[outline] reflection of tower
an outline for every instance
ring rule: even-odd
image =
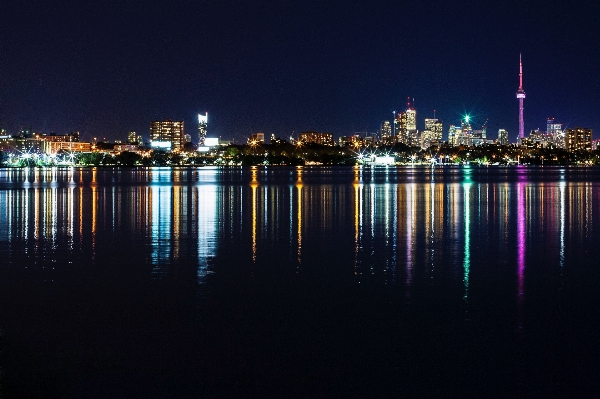
[[[198,145],[200,146],[204,146],[207,133],[207,131],[208,113],[206,111],[205,115],[198,114]]]
[[[519,83],[519,87],[516,95],[519,100],[519,141],[524,139],[524,128],[523,107],[523,101],[525,97],[525,91],[523,90],[522,77],[522,69],[521,54],[520,57],[520,62]]]

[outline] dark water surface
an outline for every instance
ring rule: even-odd
[[[579,168],[322,168],[74,169],[0,169],[0,393],[5,397],[403,397],[596,397],[600,395],[600,170]]]

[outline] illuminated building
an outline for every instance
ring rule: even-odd
[[[54,132],[48,135],[46,134],[34,133],[34,138],[38,140],[44,141],[61,142],[79,142],[79,132],[72,132],[71,134],[65,135],[56,135]]]
[[[406,118],[406,131],[407,139],[406,144],[410,146],[419,146],[418,139],[418,132],[416,124],[416,110],[411,106],[410,102],[407,103]]]
[[[252,134],[248,140],[248,143],[264,143],[265,139],[264,138],[264,133],[254,133],[256,134]]]
[[[407,125],[407,116],[406,112],[398,112],[394,121],[395,138],[397,142],[405,144],[410,146],[410,141],[409,139]]]
[[[592,129],[577,127],[573,129],[565,129],[565,148],[569,151],[592,151]]]
[[[333,136],[332,133],[308,131],[310,132],[304,132],[300,133],[299,141],[306,143],[314,143],[324,145],[333,146],[334,144]]]
[[[457,140],[460,135],[461,130],[459,126],[451,125],[450,125],[448,133],[448,140],[450,145],[452,146],[456,146],[457,144]]]
[[[425,129],[421,135],[421,146],[424,150],[436,142],[441,144],[443,131],[442,124],[437,118],[425,118]]]
[[[77,142],[55,141],[44,141],[42,144],[42,152],[46,154],[55,154],[60,151],[77,152],[92,152],[91,143],[87,142]]]
[[[455,146],[464,145],[468,146],[472,145],[472,135],[473,131],[469,122],[470,117],[466,114],[465,119],[461,120],[461,125],[460,127],[453,125],[450,126],[449,135],[449,141],[451,145]]]
[[[150,125],[150,139],[151,147],[175,150],[181,150],[184,145],[184,121],[177,121],[165,120],[163,121],[153,121]]]
[[[365,141],[361,135],[357,134],[350,136],[342,136],[338,139],[339,143],[339,146],[344,147],[352,147],[357,148],[362,147],[365,145]]]
[[[127,138],[127,142],[130,144],[142,144],[143,140],[142,136],[141,135],[137,135],[136,132],[128,132]]]
[[[530,132],[529,137],[525,138],[526,139],[521,140],[521,146],[528,148],[544,148],[549,146],[552,142],[550,136],[539,130],[534,130]]]
[[[7,135],[0,135],[0,151],[10,152],[25,153],[39,153],[42,151],[41,147],[42,141],[36,139],[20,137],[14,137]]]
[[[389,121],[383,121],[381,124],[379,131],[379,135],[382,141],[389,140],[389,139],[392,135],[392,130],[391,125]]]
[[[508,145],[508,134],[507,130],[503,129],[499,129],[498,132],[498,144],[501,145]]]
[[[19,136],[23,138],[32,138],[33,136],[32,127],[22,127],[20,131],[19,132]]]
[[[554,145],[558,148],[565,148],[565,134],[562,128],[562,124],[558,123],[555,123],[554,118],[547,118],[547,127],[546,134],[550,136]]]
[[[519,101],[519,135],[518,139],[520,140],[524,139],[524,127],[523,106],[523,102],[525,98],[525,91],[523,90],[522,77],[522,69],[521,54],[520,56],[519,82],[519,87],[516,96]]]
[[[208,117],[208,113],[206,111],[205,115],[198,114],[198,146],[204,146],[204,142],[206,138],[207,132]]]

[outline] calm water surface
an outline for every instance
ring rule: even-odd
[[[0,392],[7,397],[262,397],[469,396],[526,397],[600,396],[600,258],[600,170],[587,168],[262,168],[0,169]]]

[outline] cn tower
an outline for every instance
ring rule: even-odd
[[[523,101],[526,95],[523,89],[522,76],[522,66],[521,53],[520,56],[519,79],[519,87],[516,95],[519,100],[519,143],[524,137],[524,128],[523,107]]]

